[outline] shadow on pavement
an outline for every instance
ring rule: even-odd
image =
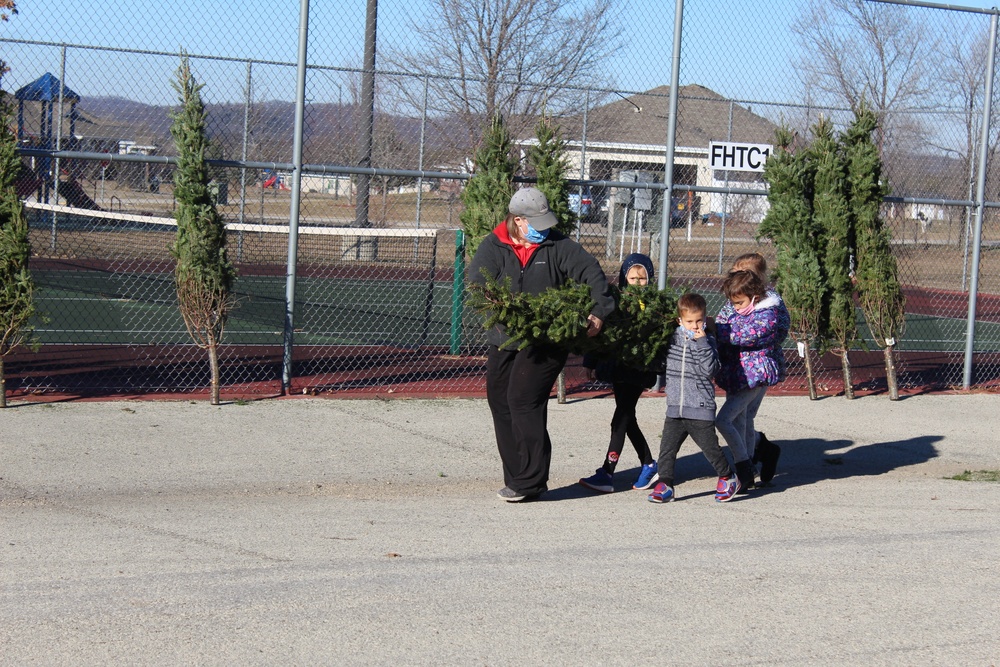
[[[933,444],[944,439],[943,435],[925,435],[916,437],[857,446],[851,440],[828,440],[813,438],[773,441],[783,449],[776,475],[770,486],[762,488],[759,492],[780,492],[786,488],[809,485],[822,480],[881,475],[896,469],[924,463],[940,455]],[[675,466],[675,484],[702,479],[709,485],[704,493],[698,492],[678,496],[678,500],[691,499],[714,493],[714,471],[692,441],[687,440],[682,447],[695,450],[678,457]],[[570,500],[605,495],[575,483],[552,489],[543,496],[544,500]],[[630,491],[640,471],[637,467],[616,471],[614,478],[615,493]],[[639,495],[649,491],[633,491]]]
[[[775,441],[783,450],[773,485],[766,491],[779,491],[783,488],[808,485],[826,479],[843,479],[852,477],[881,475],[900,468],[924,463],[938,456],[939,452],[933,444],[944,439],[943,435],[925,435],[901,440],[887,441],[852,447],[852,441],[838,440],[832,441],[814,438]]]

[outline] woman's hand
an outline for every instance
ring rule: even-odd
[[[599,318],[592,314],[588,316],[588,320],[587,337],[594,337],[598,335],[604,322]]]

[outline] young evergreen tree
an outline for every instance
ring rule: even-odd
[[[814,139],[809,150],[815,165],[813,212],[817,227],[822,235],[818,249],[826,285],[823,306],[825,330],[820,333],[826,345],[841,357],[845,398],[854,399],[848,350],[857,339],[857,325],[851,269],[851,254],[854,243],[854,226],[847,198],[846,167],[842,144],[835,137],[832,124],[828,118],[821,118],[813,128]]]
[[[577,216],[571,209],[569,203],[569,189],[566,176],[568,166],[565,155],[566,142],[562,137],[560,128],[551,118],[543,113],[536,127],[537,146],[531,146],[528,151],[528,161],[535,173],[537,181],[536,187],[546,196],[551,211],[555,214],[558,222],[554,229],[568,236],[576,229]]]
[[[209,143],[206,132],[206,115],[200,92],[203,86],[195,81],[187,56],[183,56],[173,85],[179,96],[181,109],[172,115],[171,131],[177,151],[177,165],[174,176],[176,205],[177,235],[170,251],[176,260],[175,281],[180,311],[189,334],[199,347],[208,351],[211,374],[211,404],[219,405],[220,380],[218,350],[229,314],[234,304],[232,289],[236,271],[227,255],[225,227],[209,188],[210,176],[205,157]]]
[[[509,203],[514,191],[513,182],[518,166],[517,161],[512,158],[512,140],[502,117],[498,114],[493,117],[475,157],[474,173],[462,191],[461,198],[464,206],[460,218],[466,238],[466,246],[469,256],[473,255],[481,242],[506,216]]]
[[[820,334],[825,328],[823,307],[826,285],[819,257],[818,242],[822,235],[813,216],[812,205],[815,168],[806,150],[793,151],[794,134],[786,127],[780,127],[776,133],[777,152],[766,162],[764,176],[769,185],[768,199],[770,208],[759,228],[758,236],[770,239],[776,248],[777,266],[774,272],[776,285],[789,311],[791,322],[790,335],[798,345],[806,366],[809,395],[812,400],[817,399],[811,353],[812,347],[820,345]]]
[[[876,342],[884,351],[888,390],[891,400],[898,400],[898,388],[894,358],[894,348],[898,338],[903,335],[905,328],[905,300],[899,280],[897,262],[891,251],[891,233],[880,214],[880,204],[890,190],[881,181],[882,167],[878,149],[872,138],[877,126],[876,114],[863,102],[855,112],[855,119],[845,134],[849,203],[855,221],[857,241],[856,278],[860,302],[869,328]]]
[[[15,183],[22,164],[16,152],[17,141],[15,133],[11,129],[12,113],[7,94],[0,89],[0,408],[6,407],[6,390],[4,360],[8,353],[18,346],[30,341],[33,331],[30,321],[35,313],[34,284],[28,268],[30,253],[28,226],[22,203],[16,191]]]

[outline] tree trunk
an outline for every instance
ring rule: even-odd
[[[801,344],[803,345],[804,357],[807,375],[807,383],[810,400],[817,400],[817,394],[815,386],[814,374],[811,357],[810,349],[808,341],[805,341]]]
[[[220,405],[219,367],[217,343],[213,341],[209,345],[208,349],[211,373],[210,396],[211,405]]]
[[[846,399],[851,400],[855,398],[853,387],[849,357],[847,349],[843,349],[841,354],[844,389],[844,394]]]
[[[565,371],[563,368],[560,372],[557,378],[557,403],[562,404],[566,404],[566,392]]]
[[[4,360],[2,356],[0,356],[0,409],[7,407],[6,396],[6,383],[4,365]]]
[[[894,357],[894,346],[890,345],[884,348],[887,385],[890,399],[894,401],[899,399],[898,387]]]

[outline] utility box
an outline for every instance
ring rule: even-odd
[[[643,211],[650,211],[653,207],[653,189],[643,188],[633,190],[633,209]],[[653,182],[656,177],[653,173],[646,171],[637,171],[635,180],[638,182]]]
[[[632,198],[632,188],[616,188],[614,195],[614,203],[617,205],[627,206],[631,204]],[[622,182],[627,182],[634,183],[636,180],[636,170],[621,170],[618,174],[615,180]]]

